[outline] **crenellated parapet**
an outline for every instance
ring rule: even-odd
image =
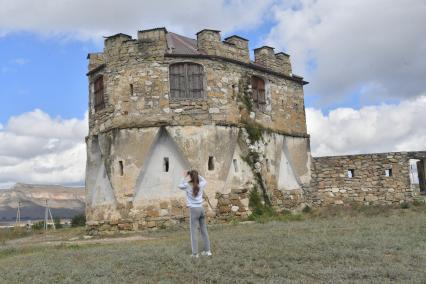
[[[247,64],[253,68],[262,68],[266,71],[269,71],[286,76],[290,79],[306,84],[301,77],[292,75],[291,65],[289,55],[283,52],[274,53],[274,47],[264,46],[254,49],[254,61],[252,62],[250,58],[249,41],[237,35],[233,35],[226,38],[222,41],[220,30],[203,29],[196,34],[196,40],[182,40],[183,37],[173,33],[169,33],[165,28],[156,28],[154,29],[144,30],[138,31],[137,38],[133,40],[131,36],[121,33],[111,36],[105,38],[104,53],[91,53],[88,57],[90,61],[89,66],[89,73],[98,66],[100,61],[107,62],[113,62],[128,57],[137,56],[141,59],[160,59],[166,55],[182,55],[197,57],[209,57],[228,59]],[[178,39],[175,43],[182,46],[183,48],[175,50],[173,39]]]
[[[262,47],[254,49],[255,63],[260,65],[264,67],[289,76],[292,76],[292,72],[290,60],[288,54],[282,52],[274,53],[274,48],[269,46],[262,46]]]
[[[220,31],[205,29],[197,33],[197,46],[200,53],[207,55],[219,56],[236,60],[246,63],[250,63],[250,58],[248,44],[248,40],[241,37],[235,35],[228,37],[222,42],[221,39]]]

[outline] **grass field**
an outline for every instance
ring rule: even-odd
[[[284,217],[262,223],[222,225],[209,226],[209,230],[214,257],[194,259],[190,259],[189,234],[184,226],[170,229],[139,233],[155,239],[138,241],[127,241],[111,244],[45,244],[31,245],[30,243],[18,245],[4,241],[0,250],[0,283],[195,283],[200,282],[223,283],[281,283],[285,282],[316,283],[344,282],[357,283],[374,283],[393,282],[426,283],[426,210],[424,206],[412,207],[408,209],[393,209],[385,207],[360,208],[355,210],[337,209],[311,213],[295,217]],[[67,237],[72,235],[68,230]]]

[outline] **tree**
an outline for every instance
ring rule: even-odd
[[[55,217],[54,220],[55,228],[58,229],[63,228],[63,226],[60,222],[60,218],[59,217]]]
[[[86,222],[86,218],[85,214],[77,214],[79,215],[75,215],[72,219],[71,224],[72,227],[85,226]]]

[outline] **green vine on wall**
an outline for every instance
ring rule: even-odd
[[[251,98],[251,94],[249,90],[247,80],[241,79],[239,82],[239,91],[238,96],[239,100],[243,103],[246,109],[249,113],[253,111],[253,103]]]
[[[241,157],[250,167],[255,177],[257,183],[261,190],[265,206],[272,208],[271,202],[267,192],[266,184],[260,172],[260,156],[259,152],[255,150],[256,148],[256,144],[263,141],[263,133],[268,130],[262,126],[249,116],[249,117],[241,119],[241,123],[246,131],[248,138],[249,142],[248,149],[249,147],[248,153],[246,157]],[[248,86],[248,78],[240,80],[239,85],[239,92],[238,97],[244,106],[244,107],[249,114],[253,111],[253,104],[251,96],[251,92]],[[257,185],[253,190],[257,190]]]

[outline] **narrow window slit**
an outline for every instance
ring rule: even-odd
[[[214,170],[214,158],[213,156],[209,156],[208,161],[208,170],[210,171]]]
[[[385,176],[387,177],[391,177],[392,175],[392,169],[385,169]]]
[[[164,157],[163,162],[163,171],[165,172],[169,172],[169,159],[168,157]]]
[[[124,174],[124,168],[123,161],[119,161],[119,170],[120,176],[123,176]]]
[[[130,84],[130,96],[133,96],[134,92],[134,89],[133,84]]]
[[[266,159],[266,168],[267,172],[270,172],[270,160],[268,159]]]
[[[235,173],[236,172],[238,172],[238,164],[237,159],[233,159],[233,164]]]

